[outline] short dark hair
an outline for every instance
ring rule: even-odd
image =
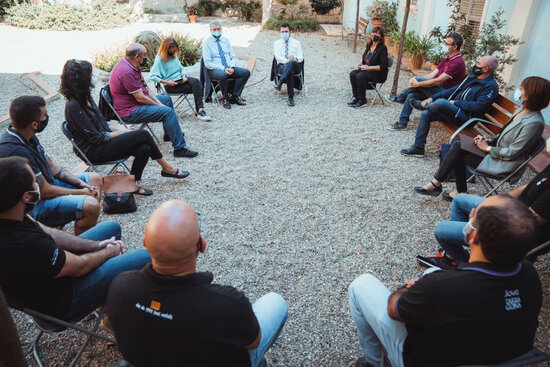
[[[288,28],[290,32],[292,30],[290,24],[285,22],[284,24],[283,22],[280,26],[280,28]]]
[[[33,185],[33,177],[27,167],[29,167],[27,159],[17,156],[11,156],[13,157],[0,158],[0,212],[3,212],[15,206],[25,192],[34,190]]]
[[[24,129],[28,127],[33,121],[39,121],[41,114],[40,108],[46,105],[44,98],[40,96],[20,96],[13,100],[10,106],[9,113],[12,125],[17,128]]]
[[[489,262],[500,268],[509,269],[517,265],[529,250],[534,247],[537,236],[537,221],[535,217],[526,205],[508,195],[498,195],[504,202],[500,205],[481,206],[476,211],[475,221],[471,224],[477,229],[481,246],[482,252]]]
[[[457,50],[460,50],[462,45],[463,45],[463,38],[460,34],[453,32],[452,32],[448,34],[446,38],[450,38],[453,40],[453,44],[457,46]]]
[[[550,81],[544,78],[536,76],[526,77],[522,82],[521,85],[524,89],[527,98],[522,105],[527,109],[531,111],[539,111],[547,107],[550,101]]]

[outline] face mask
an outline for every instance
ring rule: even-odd
[[[477,65],[473,65],[472,70],[472,74],[476,76],[476,77],[482,74],[483,74],[483,72],[482,68],[478,67]]]
[[[520,88],[518,88],[514,91],[514,95],[513,97],[514,101],[521,103],[522,102],[521,97],[522,94]]]
[[[216,38],[220,38],[222,33],[221,31],[213,31],[212,34],[212,36]]]
[[[168,56],[172,57],[173,58],[175,54],[175,52],[168,52]]]
[[[546,142],[546,148],[547,152],[549,152],[550,154],[550,137]]]
[[[281,33],[281,36],[284,41],[288,41],[290,37],[290,33]]]
[[[464,237],[464,242],[468,244],[469,244],[469,242],[468,238],[471,232],[473,227],[471,221],[472,220],[469,220],[462,230]]]
[[[379,42],[381,40],[381,36],[376,34],[375,33],[372,37],[373,41],[375,42]]]
[[[41,198],[40,193],[40,189],[37,183],[35,183],[35,189],[37,190],[32,191],[28,191],[28,193],[30,193],[32,197],[33,198],[26,203],[25,204],[25,212],[29,212],[33,210],[36,204],[40,199]]]
[[[40,133],[41,132],[45,129],[48,124],[49,120],[49,116],[50,115],[46,114],[46,118],[43,120],[38,122],[40,123],[36,131],[36,133]]]
[[[453,52],[453,47],[455,46],[450,46],[446,45],[447,49],[447,54],[449,54]]]
[[[147,63],[148,59],[147,57],[144,57],[143,60],[140,65],[143,66]]]

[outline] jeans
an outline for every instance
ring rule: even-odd
[[[38,201],[32,211],[29,212],[29,215],[39,222],[51,227],[61,227],[68,223],[82,218],[82,211],[84,202],[88,195],[64,195],[49,199],[42,199]],[[72,189],[76,189],[76,187],[66,182],[54,179],[53,185]],[[87,172],[74,175],[88,184],[90,183],[89,175]]]
[[[290,61],[286,64],[277,64],[278,71],[281,75],[279,80],[279,84],[286,83],[289,97],[294,97],[294,92],[295,74],[299,74],[301,72],[301,68],[299,63],[295,61]]]
[[[434,235],[440,246],[447,254],[455,260],[466,262],[469,260],[469,253],[463,246],[468,246],[464,239],[463,230],[469,219],[469,214],[471,210],[479,205],[485,199],[479,196],[466,194],[457,194],[454,198],[451,204],[451,212],[449,221],[443,221],[437,224],[434,230]]]
[[[223,97],[227,100],[229,99],[228,80],[230,78],[234,79],[235,83],[232,95],[233,98],[240,97],[245,85],[248,80],[250,76],[250,72],[247,68],[235,67],[233,75],[228,75],[224,70],[216,68],[208,71],[212,80],[218,81]]]
[[[391,319],[387,312],[387,303],[391,292],[377,278],[370,274],[363,274],[354,280],[349,287],[349,300],[352,317],[358,330],[359,340],[366,361],[374,366],[379,366],[382,358],[382,351],[381,347],[383,346],[393,367],[404,367],[403,356],[403,345],[407,335],[405,323]]]
[[[477,167],[483,159],[482,157],[462,149],[461,146],[460,141],[454,141],[452,144],[447,154],[441,163],[437,172],[435,173],[434,178],[442,183],[449,173],[453,170],[456,178],[455,182],[458,193],[463,193],[467,192],[467,173],[466,166],[470,166]]]
[[[463,111],[450,102],[445,99],[439,99],[427,105],[425,110],[421,113],[420,120],[417,128],[414,147],[423,151],[430,128],[430,123],[433,121],[443,121],[455,123],[458,126],[468,120],[469,116]]]
[[[428,98],[437,93],[445,89],[440,85],[436,85],[432,87],[405,88],[405,90],[397,95],[397,101],[398,101],[404,104],[399,118],[398,123],[406,126],[409,121],[409,118],[413,108],[410,104],[410,100],[413,99],[423,100]],[[426,81],[427,79],[423,77],[416,77],[416,81]]]
[[[288,317],[288,306],[285,300],[279,295],[275,293],[268,293],[257,300],[252,306],[252,307],[261,329],[261,338],[259,346],[255,349],[248,351],[252,367],[257,367],[267,351],[274,343],[277,339]]]
[[[187,82],[183,84],[179,84],[173,87],[171,86],[165,86],[166,93],[172,93],[176,94],[178,93],[187,94],[192,93],[194,99],[196,110],[197,112],[204,107],[203,102],[203,91],[199,80],[195,78],[191,77],[187,77]]]
[[[177,117],[173,108],[173,103],[171,97],[164,95],[158,95],[156,96],[164,106],[148,105],[141,105],[135,110],[131,112],[129,116],[123,118],[126,123],[135,124],[146,122],[155,122],[162,121],[164,132],[169,138],[175,151],[184,149],[186,145],[185,139],[179,124]]]
[[[73,294],[71,304],[64,319],[72,321],[77,321],[94,310],[105,302],[110,284],[118,274],[130,270],[137,270],[142,268],[152,260],[145,249],[141,249],[119,255],[109,259],[97,268],[88,274],[73,279]],[[79,236],[92,240],[104,240],[113,237],[120,240],[121,234],[121,228],[119,224],[114,222],[103,222],[83,233]]]

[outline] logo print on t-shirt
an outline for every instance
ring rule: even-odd
[[[522,308],[520,294],[519,289],[514,289],[516,290],[505,290],[505,303],[506,301],[505,309],[506,311],[510,311]]]
[[[160,310],[161,304],[159,302],[152,300],[150,304],[150,308],[155,310],[158,311]]]

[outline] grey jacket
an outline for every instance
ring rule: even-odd
[[[476,169],[477,171],[496,176],[504,176],[512,172],[522,164],[527,158],[530,151],[535,147],[543,133],[545,123],[542,114],[538,111],[532,111],[528,112],[513,122],[513,117],[521,111],[521,109],[515,113],[499,135],[493,137],[493,142],[496,142],[492,148],[490,154],[487,155]],[[525,169],[521,169],[510,181],[512,184],[517,182],[523,173]]]

